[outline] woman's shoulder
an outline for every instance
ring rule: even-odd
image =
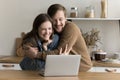
[[[54,34],[53,36],[53,40],[52,43],[49,44],[48,48],[51,50],[56,49],[58,45],[59,39],[59,35],[58,34]]]
[[[55,33],[54,32],[54,37],[59,37],[59,35]]]
[[[28,33],[24,36],[22,44],[25,44],[30,43],[34,45],[36,45],[36,41],[35,37],[34,37],[29,33]]]
[[[58,34],[54,34],[53,39],[54,41],[58,41],[59,39],[59,35]]]

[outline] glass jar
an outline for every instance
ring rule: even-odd
[[[76,7],[72,7],[71,6],[70,17],[75,18],[79,17],[78,16],[78,8]]]
[[[95,16],[94,7],[93,6],[90,6],[86,7],[85,17],[88,18],[94,18]]]

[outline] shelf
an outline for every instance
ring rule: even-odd
[[[88,21],[86,20],[93,21],[119,21],[119,32],[120,30],[120,18],[67,18],[67,20],[72,21],[77,21],[81,20]]]
[[[67,20],[120,20],[120,18],[67,18]]]

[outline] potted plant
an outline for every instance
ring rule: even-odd
[[[99,35],[100,31],[96,30],[98,29],[93,28],[91,31],[83,33],[82,34],[85,40],[86,44],[88,48],[88,52],[89,51],[91,58],[93,56],[92,53],[93,51],[97,51],[98,47],[98,44],[96,43],[102,43],[100,41],[101,39]]]

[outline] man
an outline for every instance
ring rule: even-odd
[[[81,55],[82,59],[81,57],[80,71],[87,71],[92,67],[92,63],[89,55],[87,49],[86,45],[81,33],[79,28],[72,22],[68,22],[66,19],[66,10],[62,5],[58,4],[54,4],[52,5],[48,8],[48,12],[47,12],[49,16],[53,19],[53,21],[55,32],[59,34],[60,38],[60,39],[57,49],[55,49],[51,51],[35,52],[34,51],[29,49],[30,50],[26,52],[26,55],[31,58],[36,58],[45,59],[46,57],[46,55],[59,55],[60,50],[63,49],[63,53],[61,54],[64,54],[64,52],[69,52],[70,49],[70,53],[68,54],[73,55]],[[67,44],[67,48],[66,46]]]

